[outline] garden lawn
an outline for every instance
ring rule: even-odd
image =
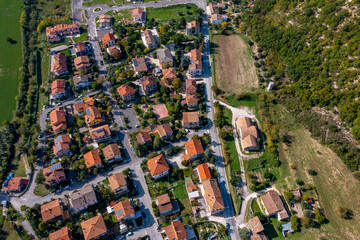
[[[195,15],[194,10],[198,9],[196,5],[194,4],[185,4],[181,5],[177,5],[161,8],[148,8],[147,11],[147,19],[149,20],[153,18],[157,21],[169,21],[170,19],[174,19],[174,20],[178,19],[182,17],[188,17],[193,16]]]
[[[254,214],[257,213],[262,213],[260,208],[256,200],[254,199],[252,199],[251,206],[251,208]]]
[[[43,196],[49,194],[50,192],[45,186],[44,184],[39,184],[35,187],[34,192],[34,194],[38,196]]]
[[[181,184],[173,188],[173,193],[174,191],[175,196],[180,203],[181,213],[181,215],[184,215],[188,213],[191,213],[191,206],[188,197],[185,184]]]
[[[13,117],[13,112],[16,107],[16,102],[15,97],[18,92],[18,81],[20,73],[19,69],[22,64],[22,44],[20,28],[20,18],[22,1],[6,0],[0,0],[0,24],[1,28],[0,35],[0,84],[2,86],[0,89],[0,123],[4,120],[11,120]],[[10,38],[14,41],[10,43],[5,39]]]

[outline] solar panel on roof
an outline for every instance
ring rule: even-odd
[[[133,59],[134,66],[137,67],[138,67],[138,64],[136,59]]]
[[[86,114],[89,115],[90,115],[90,109],[86,109]]]
[[[82,100],[79,100],[74,102],[78,103],[82,103],[84,101]]]
[[[104,129],[103,128],[95,130],[96,133],[99,133],[104,131]]]
[[[123,215],[123,211],[121,208],[120,210],[116,212],[117,217],[119,218]]]
[[[59,143],[60,144],[56,144],[57,151],[60,151],[61,149],[61,144]]]
[[[58,163],[50,167],[50,171],[56,170],[57,169],[61,167],[61,163]]]

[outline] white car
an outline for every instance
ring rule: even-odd
[[[129,232],[125,235],[128,236],[132,236],[133,234],[133,232]]]

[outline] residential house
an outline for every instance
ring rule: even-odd
[[[251,233],[250,239],[253,240],[266,240],[268,239],[266,235],[264,233],[264,228],[258,216],[257,216],[250,219],[249,220],[247,224],[248,229],[250,229]]]
[[[106,141],[111,139],[111,132],[109,127],[106,123],[106,125],[101,126],[93,129],[89,131],[89,133],[91,137],[94,141],[98,142],[98,143]]]
[[[189,36],[197,35],[199,34],[201,29],[200,22],[195,20],[194,21],[188,22],[186,26],[186,35],[191,35]]]
[[[67,180],[64,169],[61,165],[61,163],[56,163],[51,166],[43,169],[43,174],[45,178],[45,182],[51,187],[58,185],[58,184]]]
[[[210,19],[212,24],[220,25],[223,21],[224,23],[224,19],[223,16],[217,13],[211,15],[211,19]]]
[[[137,8],[132,11],[133,19],[134,22],[145,22],[146,20],[146,15],[145,11],[141,8]]]
[[[184,100],[182,102],[183,106],[185,103],[189,109],[196,109],[198,106],[198,99],[196,95],[186,95]]]
[[[101,113],[97,108],[93,106],[90,106],[85,109],[85,117],[84,115],[86,125],[88,126],[92,126],[100,123],[103,122],[104,119]]]
[[[72,25],[64,24],[60,24],[53,27],[47,27],[46,29],[46,33],[47,41],[51,43],[58,42],[64,37],[67,36],[78,34],[80,34],[79,24],[70,24]]]
[[[117,221],[125,221],[131,219],[133,219],[135,216],[135,211],[129,200],[130,199],[126,199],[113,206],[114,210]]]
[[[120,58],[121,49],[117,46],[115,46],[107,48],[107,54],[108,52],[109,56],[114,57],[117,59],[115,60],[120,60],[117,58]]]
[[[49,234],[48,240],[73,240],[72,234],[71,230],[68,227],[64,227],[56,231]]]
[[[162,139],[170,139],[173,135],[173,131],[169,124],[168,123],[164,124],[158,125],[156,131]]]
[[[209,168],[208,169],[208,164],[204,163],[205,164],[201,164],[197,166],[197,172],[199,177],[200,183],[205,180],[211,179],[212,178]]]
[[[170,168],[164,156],[165,155],[158,155],[158,156],[148,160],[147,165],[154,180],[157,180],[163,177],[168,175],[169,173]]]
[[[89,75],[74,75],[73,78],[73,82],[75,87],[78,88],[83,88],[91,86],[92,82],[91,80],[91,76]]]
[[[29,182],[29,179],[20,177],[12,177],[8,182],[6,188],[6,189],[8,192],[17,193],[22,192],[27,186]]]
[[[107,163],[111,163],[113,162],[122,160],[122,156],[118,145],[115,143],[111,144],[110,144],[102,149],[105,159]]]
[[[198,158],[201,157],[204,152],[200,139],[194,139],[186,142],[185,143],[185,151],[184,160],[193,160]]]
[[[88,186],[81,188],[79,191],[71,193],[69,197],[69,201],[74,212],[77,213],[88,208],[90,206],[98,203],[98,201],[96,197],[96,194],[92,186]]]
[[[169,80],[170,80],[170,82],[176,78],[177,78],[177,73],[175,68],[173,67],[171,67],[167,69],[162,69],[162,71],[163,77]]]
[[[145,40],[144,45],[149,49],[155,48],[157,46],[157,42],[154,36],[153,37],[152,31],[147,29],[143,32]]]
[[[86,167],[90,169],[91,168],[95,167],[100,168],[98,167],[103,167],[101,160],[101,159],[98,148],[97,150],[96,148],[95,150],[93,150],[84,154],[84,158]]]
[[[60,200],[58,199],[42,205],[41,208],[41,212],[42,220],[45,222],[54,222],[58,220],[63,220],[64,218],[63,212]]]
[[[163,48],[165,49],[158,49],[157,52],[157,57],[159,60],[161,69],[170,68],[168,67],[173,67],[173,56],[171,54],[170,50],[167,48]]]
[[[157,90],[157,81],[155,77],[151,76],[143,76],[143,77],[139,79],[139,82],[141,87],[143,91],[143,92],[148,93],[152,92]]]
[[[140,131],[136,136],[137,143],[138,142],[142,145],[146,144],[151,143],[152,139],[149,132],[145,131]]]
[[[202,74],[203,69],[202,58],[200,49],[192,49],[191,51],[190,64],[188,70],[189,74],[192,76],[198,76]]]
[[[185,83],[186,89],[186,95],[195,95],[197,92],[197,86],[196,79],[187,79]]]
[[[54,59],[52,67],[52,71],[55,76],[58,76],[66,74],[70,73],[68,71],[66,60],[66,55],[63,53],[59,53],[54,56]]]
[[[85,42],[76,42],[78,43],[74,43],[73,46],[74,53],[77,57],[82,56],[88,55],[89,48],[88,47]]]
[[[53,152],[56,157],[69,156],[71,153],[70,146],[71,140],[69,135],[64,134],[56,137],[54,140]]]
[[[105,236],[107,233],[107,229],[103,218],[101,214],[98,214],[98,215],[85,221],[81,222],[81,226],[85,240],[95,240]]]
[[[166,194],[165,194],[158,196],[156,200],[159,211],[161,216],[167,216],[179,212],[180,210],[179,206],[176,200],[172,201],[171,201],[169,196],[167,192]]]
[[[279,194],[272,190],[266,194],[262,196],[261,197],[261,202],[265,209],[265,214],[269,216],[276,216],[279,221],[281,221],[289,218],[289,216],[281,198]]]
[[[108,33],[106,34],[105,34],[101,40],[102,44],[102,47],[105,48],[111,47],[115,46],[116,40],[116,36],[112,33]]]
[[[240,137],[242,146],[245,151],[253,150],[257,151],[261,148],[258,141],[259,135],[256,127],[251,119],[247,117],[242,117],[244,118],[238,118],[237,121],[238,126],[240,130]]]
[[[66,130],[67,129],[66,114],[63,108],[61,107],[59,107],[52,111],[49,116],[51,125],[54,133],[56,134]]]
[[[123,173],[121,172],[110,176],[108,179],[110,187],[113,193],[117,196],[125,194],[129,191],[127,186],[127,182],[125,177]]]
[[[99,23],[101,28],[105,28],[110,27],[112,18],[110,17],[112,16],[108,15],[104,14],[104,15],[99,16]]]
[[[218,6],[216,3],[212,2],[210,4],[209,2],[210,15],[217,13],[219,13]]]
[[[179,220],[173,220],[170,225],[166,226],[164,229],[167,236],[169,240],[188,240],[187,232],[186,232],[184,224]]]
[[[76,69],[79,71],[81,70],[82,71],[85,73],[89,72],[91,69],[91,65],[89,59],[89,57],[87,56],[79,56],[74,59],[74,64]]]
[[[196,200],[196,199],[200,197],[199,191],[197,185],[195,184],[194,183],[192,179],[190,177],[190,179],[185,181],[186,190],[187,190],[190,201]]]
[[[220,212],[224,210],[225,208],[220,189],[216,180],[217,179],[212,178],[211,179],[207,179],[202,181],[203,186],[204,190],[204,195],[206,203],[209,208],[210,214],[215,214]]]
[[[139,58],[133,58],[132,60],[132,64],[134,68],[135,72],[137,75],[141,73],[147,72],[148,71],[148,67],[146,63],[146,59],[143,57]]]
[[[200,122],[199,113],[197,112],[183,112],[183,116],[182,123],[183,127],[188,129],[195,128],[199,127],[200,126]]]
[[[53,81],[51,87],[51,98],[54,99],[58,99],[62,98],[66,96],[65,79],[57,79]]]
[[[87,98],[75,101],[74,103],[74,107],[77,112],[80,113],[84,111],[88,106],[92,106],[94,105],[94,101],[93,98],[89,97],[90,98]]]
[[[117,88],[117,90],[119,94],[124,101],[130,101],[135,99],[135,89],[125,84],[121,85],[121,86]]]

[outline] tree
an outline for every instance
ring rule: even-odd
[[[340,207],[339,208],[339,213],[341,218],[346,219],[352,219],[354,215],[352,210],[342,206]]]
[[[93,90],[97,90],[101,88],[101,86],[97,81],[93,81],[91,85],[91,86]]]
[[[105,187],[102,189],[101,190],[101,195],[102,199],[106,202],[109,202],[113,200],[114,198],[114,194],[109,188]]]
[[[181,88],[182,86],[182,82],[180,78],[177,78],[173,80],[171,84],[172,84],[173,87],[177,90]]]
[[[40,184],[44,183],[45,179],[45,178],[42,171],[39,171],[36,176],[35,180],[36,184]]]
[[[220,128],[219,134],[220,138],[224,139],[225,140],[230,136],[229,132],[225,131],[227,130],[221,129]]]
[[[285,192],[284,193],[284,197],[285,199],[289,204],[293,201],[294,197],[293,193],[288,191],[287,191]]]
[[[325,223],[326,219],[323,214],[320,210],[319,208],[315,208],[315,219],[317,222],[317,223],[321,224]]]
[[[309,175],[314,176],[318,175],[317,174],[317,172],[315,170],[309,169],[308,170]]]
[[[157,134],[154,139],[153,143],[153,147],[154,149],[158,149],[162,147],[163,143],[162,138]]]
[[[41,232],[45,232],[46,231],[48,226],[47,225],[45,222],[41,221],[38,225],[38,227]]]
[[[291,221],[291,227],[295,232],[298,231],[298,224],[299,226],[298,217],[296,215],[292,215],[290,221],[291,219],[290,223]]]
[[[244,227],[240,229],[239,230],[239,234],[240,238],[245,239],[247,239],[250,233],[249,229],[248,229]]]
[[[169,30],[168,26],[166,25],[164,25],[160,27],[160,34],[164,34],[168,32]]]
[[[222,24],[221,22],[221,26],[223,29],[227,29],[228,25],[228,23],[227,22],[223,22]]]
[[[306,217],[301,218],[301,223],[302,227],[309,228],[310,227],[311,219],[310,218],[305,216]]]

